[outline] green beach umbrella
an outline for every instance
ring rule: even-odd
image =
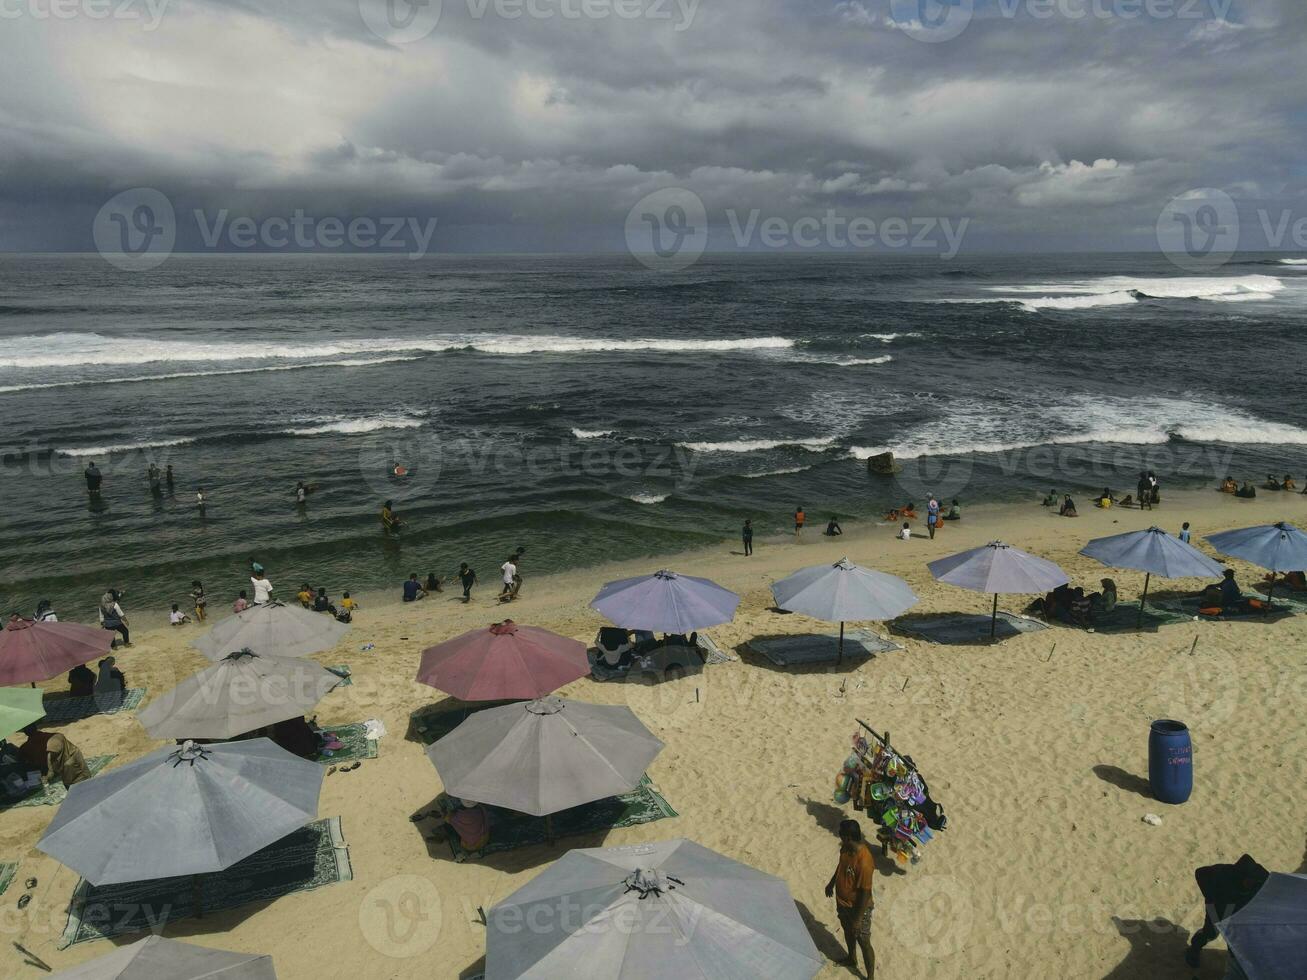
[[[43,717],[45,713],[43,706],[43,693],[40,689],[24,688],[0,688],[0,738],[6,738]]]

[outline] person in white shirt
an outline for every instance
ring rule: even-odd
[[[910,540],[912,536],[909,523],[905,521],[898,535],[901,540],[907,541]]]
[[[178,604],[173,604],[169,616],[170,625],[177,626],[183,625],[190,622],[190,618],[184,613],[180,611]]]
[[[263,574],[259,574],[251,578],[251,582],[254,592],[254,598],[253,605],[266,604],[269,600],[273,591],[273,584]]]
[[[517,568],[511,557],[501,566],[503,587],[500,594],[501,600],[514,598],[514,583],[517,572]]]

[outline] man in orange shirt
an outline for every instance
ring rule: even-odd
[[[796,543],[800,538],[806,520],[806,516],[802,507],[801,505],[795,509],[794,518]]]
[[[857,973],[856,946],[861,948],[866,965],[868,980],[874,980],[875,955],[870,940],[870,930],[873,907],[872,883],[875,867],[874,859],[863,837],[859,823],[855,819],[841,821],[839,832],[841,846],[837,868],[825,891],[827,898],[835,896],[838,916],[843,931],[848,953],[845,965]]]

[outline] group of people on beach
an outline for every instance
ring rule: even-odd
[[[961,521],[961,504],[955,497],[948,511],[944,511],[939,500],[932,493],[927,504],[927,525],[929,537],[933,539],[942,521]],[[893,508],[885,514],[884,521],[896,524],[902,519],[902,526],[896,530],[896,536],[903,540],[909,540],[912,536],[910,520],[918,519],[915,504],[910,501],[900,508]],[[747,557],[753,554],[754,527],[751,519],[745,519],[741,528],[742,554]],[[793,515],[794,534],[796,543],[801,542],[808,517],[800,504],[795,509]],[[844,532],[837,516],[831,515],[823,532],[823,536],[830,537],[841,536]]]

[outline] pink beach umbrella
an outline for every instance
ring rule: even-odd
[[[589,673],[590,667],[584,644],[540,628],[519,625],[510,620],[472,631],[424,651],[416,680],[466,701],[533,700],[544,696]]]
[[[14,617],[0,631],[0,686],[28,683],[49,679],[66,672],[74,667],[108,655],[114,634],[106,630],[74,623],[38,622]]]

